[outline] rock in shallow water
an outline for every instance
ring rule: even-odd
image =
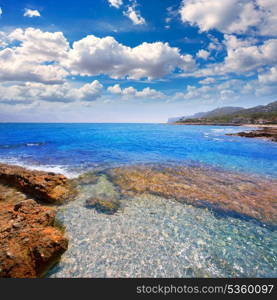
[[[246,132],[242,132],[227,134],[225,135],[245,137],[252,138],[260,138],[268,140],[275,142],[277,142],[277,128],[275,127],[263,127],[263,128],[256,130]]]
[[[109,214],[114,214],[119,209],[120,205],[119,201],[115,199],[111,199],[102,197],[103,198],[96,197],[98,198],[94,197],[87,200],[86,201],[86,207],[91,208],[89,207],[94,208],[99,212],[101,212]]]
[[[115,168],[108,171],[108,175],[112,178],[113,182],[119,187],[123,195],[150,194],[156,195],[171,199],[175,199],[180,202],[191,204],[198,206],[210,207],[217,211],[237,213],[270,224],[277,225],[277,184],[276,180],[263,179],[256,177],[247,175],[228,172],[216,169],[209,168],[178,166],[179,167],[153,166],[132,166],[130,167]]]
[[[115,214],[120,207],[120,195],[116,190],[114,185],[109,181],[105,175],[101,175],[97,177],[95,174],[86,173],[85,176],[80,176],[76,182],[78,185],[78,182],[81,187],[79,191],[81,196],[85,201],[85,208],[95,208],[97,212],[108,214]],[[93,181],[93,185],[87,183]],[[86,179],[84,183],[84,178]]]
[[[47,269],[57,261],[63,252],[67,249],[68,241],[62,232],[53,226],[56,214],[56,210],[52,208],[39,205],[33,200],[27,200],[14,204],[0,203],[0,277],[13,278],[32,278],[42,276]]]

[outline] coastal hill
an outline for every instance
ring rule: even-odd
[[[198,113],[192,116],[176,118],[169,119],[168,123],[187,124],[223,124],[233,125],[250,124],[277,124],[277,100],[267,105],[262,105],[247,109],[239,107],[226,107],[218,108],[214,110],[204,113]]]
[[[213,110],[206,112],[202,112],[196,113],[192,115],[188,116],[184,116],[177,118],[179,117],[173,118],[169,118],[168,121],[170,123],[184,121],[190,119],[197,119],[201,118],[214,117],[232,113],[243,110],[245,108],[241,107],[224,107],[220,108],[217,108]]]

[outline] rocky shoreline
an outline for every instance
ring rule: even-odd
[[[74,198],[76,194],[75,188],[65,176],[57,174],[39,171],[32,171],[16,166],[12,166],[4,164],[0,164],[0,278],[31,278],[42,277],[49,268],[58,261],[61,255],[67,250],[68,244],[68,239],[65,235],[62,229],[55,226],[56,209],[53,205],[59,205]]]
[[[31,171],[21,167],[17,166],[12,166],[4,164],[0,164],[0,183],[5,185],[10,186],[22,192],[30,197],[42,202],[52,204],[61,204],[75,197],[75,189],[69,184],[69,180],[63,175],[50,172],[38,171]]]
[[[247,124],[243,124],[223,123],[213,123],[209,122],[203,123],[199,122],[199,123],[196,122],[192,123],[194,122],[188,123],[177,122],[170,124],[173,125],[190,125],[211,126],[234,126],[239,127],[237,126],[250,127],[257,127],[260,129],[249,131],[234,133],[229,133],[225,135],[232,136],[236,136],[252,138],[258,138],[267,140],[275,142],[277,142],[277,127],[275,124],[271,125],[265,125]]]
[[[245,132],[233,133],[227,134],[225,135],[233,136],[237,136],[251,138],[258,138],[267,140],[275,142],[277,142],[277,127],[263,127],[256,130]]]

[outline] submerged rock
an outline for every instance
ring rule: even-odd
[[[114,214],[118,210],[120,206],[120,202],[116,199],[111,199],[103,197],[102,198],[98,197],[93,197],[91,198],[86,200],[86,207],[91,208],[89,207],[94,208],[99,212],[101,212],[109,214]]]
[[[73,186],[70,182],[66,177],[62,175],[49,172],[37,171],[31,171],[21,167],[16,166],[12,166],[4,164],[0,164],[0,183],[15,188],[20,191],[33,198],[44,202],[56,204],[60,204],[75,197],[76,191]]]
[[[53,227],[56,213],[56,209],[39,205],[33,200],[25,200],[16,204],[12,204],[3,202],[0,203],[0,277],[11,278],[33,278],[42,276],[59,258],[63,252],[67,250],[68,241],[61,230]]]
[[[77,183],[79,186],[79,191],[81,198],[85,200],[85,208],[93,208],[100,213],[113,214],[120,208],[120,195],[113,184],[108,179],[105,174],[97,175],[93,173],[87,173],[83,175],[85,176],[81,176],[77,179]]]
[[[209,207],[216,211],[244,215],[269,224],[277,224],[277,184],[276,180],[262,179],[246,175],[222,171],[222,170],[198,167],[187,167],[143,166],[133,166],[131,167],[115,168],[108,171],[113,181],[120,189],[123,195],[152,194],[171,199],[175,199],[180,202],[205,207]]]
[[[85,185],[96,184],[99,178],[99,175],[92,173],[85,173],[81,175],[76,179],[73,181],[80,185],[81,183],[81,185]]]

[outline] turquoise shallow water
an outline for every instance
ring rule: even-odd
[[[90,168],[135,163],[198,163],[211,165],[244,172],[257,173],[277,177],[277,144],[261,140],[244,138],[224,135],[227,133],[236,132],[246,129],[239,127],[200,126],[178,126],[163,124],[0,124],[0,161],[23,164],[28,166],[32,166],[66,172],[74,171],[79,173]]]
[[[110,197],[117,195],[117,190],[104,174],[95,184],[79,185],[80,193],[78,199],[64,206],[58,213],[58,219],[65,224],[70,240],[69,249],[63,256],[61,262],[52,270],[48,276],[53,277],[277,277],[277,232],[266,227],[258,225],[253,221],[246,221],[226,215],[220,217],[209,210],[179,203],[171,199],[165,199],[151,195],[143,195],[125,198],[121,199],[121,208],[116,214],[110,215],[99,213],[94,209],[88,209],[85,204],[86,199],[103,192]]]
[[[251,220],[236,218],[229,215],[221,216],[206,208],[200,208],[151,195],[139,195],[121,198],[121,209],[115,215],[107,215],[85,206],[86,200],[100,193],[119,197],[117,189],[108,177],[101,175],[97,182],[78,185],[80,193],[76,200],[60,207],[57,218],[64,223],[70,241],[68,251],[64,254],[60,263],[47,275],[51,277],[277,277],[277,234],[275,230]],[[263,177],[277,178],[277,144],[267,141],[230,136],[224,134],[250,129],[238,127],[194,126],[177,126],[162,124],[0,124],[0,162],[18,164],[34,168],[61,172],[69,176],[74,176],[90,170],[100,170],[115,166],[152,163],[167,164],[199,164],[220,167],[226,170],[253,174]]]

